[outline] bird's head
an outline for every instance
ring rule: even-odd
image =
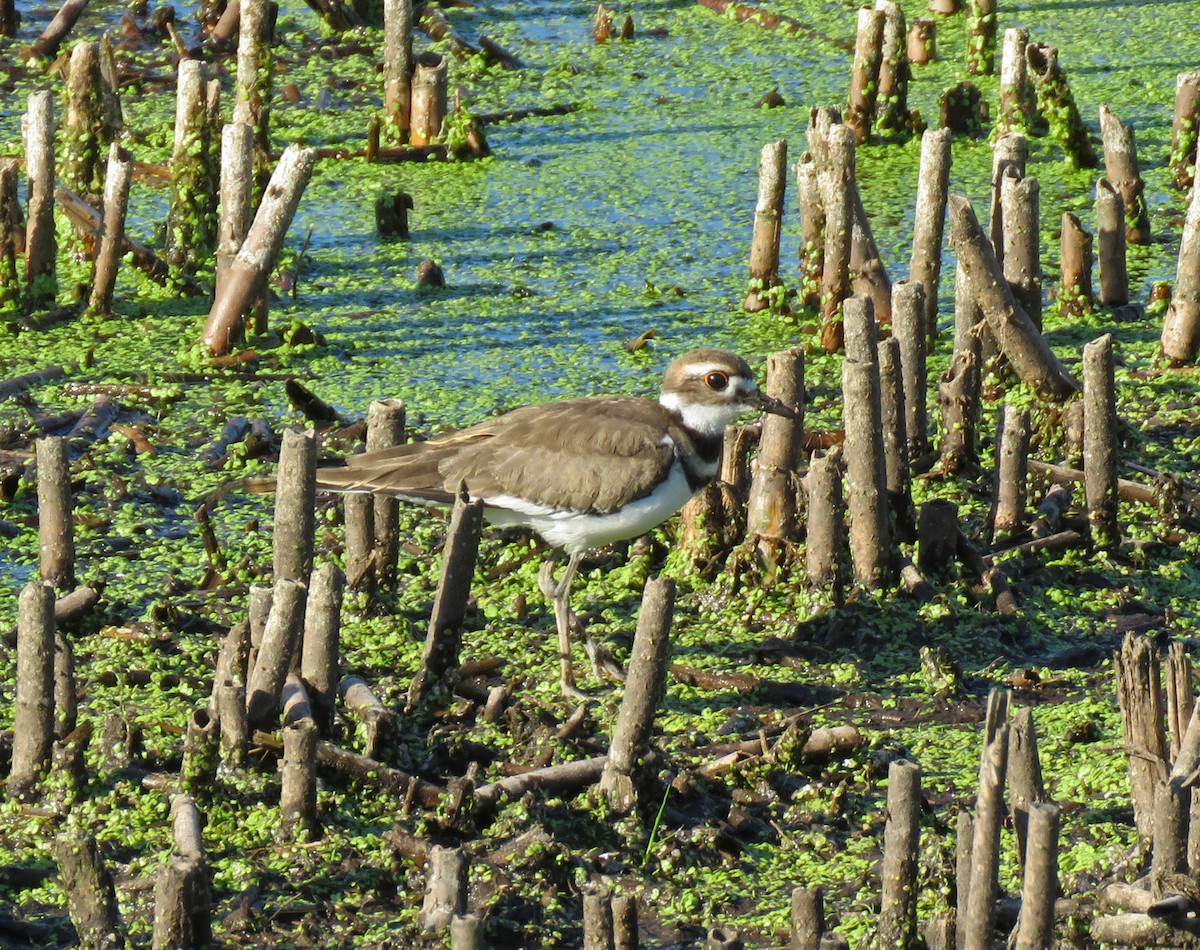
[[[801,418],[795,410],[761,391],[748,364],[741,357],[724,350],[705,348],[689,352],[671,362],[664,372],[660,402],[668,409],[679,414],[687,428],[699,434],[716,436],[740,416],[750,412],[768,412],[794,419]]]

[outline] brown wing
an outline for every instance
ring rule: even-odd
[[[326,469],[319,472],[318,486],[341,491],[368,490],[448,503],[462,481],[474,497],[519,496],[537,504],[588,512],[607,512],[648,494],[667,475],[674,457],[673,447],[663,439],[671,419],[658,403],[648,399],[603,397],[576,399],[523,408],[443,438],[352,457],[345,469]]]

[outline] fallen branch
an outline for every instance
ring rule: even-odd
[[[765,29],[798,36],[808,40],[826,43],[844,51],[853,51],[854,44],[848,41],[831,38],[823,35],[802,22],[786,15],[772,13],[763,8],[730,0],[697,0],[698,4],[723,16],[727,16],[740,22],[751,22]]]
[[[604,755],[528,771],[478,788],[474,796],[476,803],[484,809],[495,807],[502,795],[517,799],[527,791],[538,790],[547,791],[557,795],[575,792],[599,781],[608,757]]]
[[[25,391],[32,386],[45,382],[62,378],[66,373],[68,369],[75,370],[74,364],[67,367],[59,365],[54,365],[0,382],[0,399],[12,396]]]

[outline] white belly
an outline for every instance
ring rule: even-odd
[[[508,496],[485,499],[485,518],[496,526],[517,526],[533,528],[551,546],[562,547],[569,553],[577,553],[618,541],[634,538],[644,534],[681,509],[693,494],[681,466],[676,462],[671,469],[669,478],[648,495],[612,513],[598,514],[559,511]]]

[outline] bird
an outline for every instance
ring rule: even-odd
[[[716,476],[725,427],[754,410],[799,419],[798,412],[761,391],[746,360],[722,349],[704,348],[684,353],[666,366],[658,399],[621,395],[595,395],[522,406],[472,426],[424,441],[349,456],[343,466],[318,468],[316,489],[340,493],[371,492],[421,504],[452,504],[462,486],[471,500],[482,500],[485,520],[498,527],[522,527],[534,530],[551,548],[564,550],[568,558],[562,577],[555,581],[556,550],[539,571],[539,587],[553,608],[558,635],[561,690],[569,697],[589,698],[577,685],[570,656],[570,589],[582,559],[589,550],[643,535],[670,517]],[[590,638],[584,641],[598,674],[598,648]]]

